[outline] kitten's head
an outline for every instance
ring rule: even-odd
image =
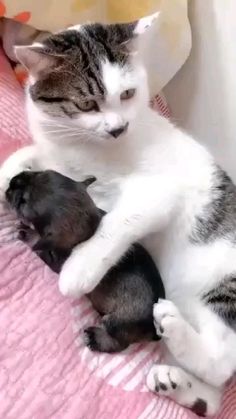
[[[58,131],[58,141],[62,138],[77,141],[79,137],[93,141],[105,140],[110,142],[115,139],[124,137],[127,132],[131,130],[144,106],[146,107],[149,99],[146,72],[139,58],[139,40],[158,15],[156,14],[133,23],[108,25],[96,24],[79,25],[51,36],[42,43],[29,46],[16,47],[16,54],[19,60],[29,71],[29,96],[41,117],[52,131]]]

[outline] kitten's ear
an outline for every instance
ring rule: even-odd
[[[36,44],[21,46],[15,46],[15,52],[16,56],[19,61],[33,76],[37,76],[44,71],[57,66],[59,57],[54,55],[47,51],[43,45],[34,43]]]
[[[134,36],[138,36],[143,34],[144,33],[150,28],[153,26],[153,25],[158,19],[160,15],[160,12],[157,12],[151,15],[147,16],[146,16],[138,20],[133,32]]]
[[[82,182],[86,188],[96,181],[97,180],[96,177],[92,177],[94,176],[90,177],[86,179]]]

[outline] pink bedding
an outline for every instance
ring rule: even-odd
[[[123,353],[113,356],[105,354],[100,355],[92,354],[83,344],[81,338],[81,329],[86,325],[91,324],[95,315],[88,301],[84,298],[78,301],[67,300],[59,294],[56,277],[31,253],[29,249],[15,239],[14,234],[15,219],[0,207],[0,302],[1,318],[0,339],[1,343],[0,358],[0,418],[9,419],[44,419],[48,418],[65,419],[194,419],[195,415],[170,401],[147,392],[145,385],[145,376],[150,366],[158,357],[157,345],[152,343],[133,346]],[[0,161],[4,160],[13,150],[30,141],[25,119],[23,93],[5,57],[0,51]],[[236,394],[235,387],[231,385],[225,397],[224,407],[217,419],[236,419]],[[154,105],[168,116],[168,109],[159,97]]]

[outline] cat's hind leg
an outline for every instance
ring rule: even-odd
[[[192,375],[184,371],[182,368],[168,365],[153,365],[147,376],[147,381],[146,379],[147,387],[153,392],[168,397],[180,404],[190,409],[199,416],[215,415],[219,409],[222,395],[222,390],[204,383]]]
[[[183,317],[176,306],[171,301],[165,300],[160,300],[154,307],[153,313],[154,315],[154,323],[156,328],[157,334],[162,337],[170,352],[181,366],[195,375],[208,384],[219,387],[223,386],[231,377],[234,372],[235,355],[230,348],[235,347],[236,338],[234,332],[229,328],[213,313],[204,313],[209,317],[205,322],[204,327],[197,332]]]

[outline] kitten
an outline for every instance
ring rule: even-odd
[[[109,212],[102,220],[95,234],[84,244],[75,249],[64,265],[59,278],[59,289],[65,295],[78,295],[92,291],[106,273],[120,258],[133,242],[143,240],[160,270],[168,300],[159,302],[154,308],[155,325],[172,357],[152,368],[147,378],[147,387],[203,414],[213,414],[218,410],[224,385],[236,370],[235,295],[236,251],[236,195],[235,188],[228,176],[217,166],[208,151],[186,134],[149,108],[149,96],[145,64],[142,59],[142,48],[148,46],[148,36],[152,36],[152,28],[157,16],[150,16],[131,24],[103,25],[98,24],[82,25],[51,36],[41,44],[16,48],[19,59],[28,69],[30,76],[27,92],[27,108],[34,144],[17,152],[6,161],[0,171],[0,186],[4,193],[12,176],[27,168],[38,169],[52,168],[79,181],[92,173],[98,180],[91,188],[91,195],[97,206]],[[93,260],[92,267],[87,261]]]
[[[23,172],[12,179],[6,194],[7,200],[16,211],[18,216],[23,222],[20,228],[19,237],[33,248],[38,254],[55,272],[59,273],[65,261],[71,253],[74,246],[87,240],[94,234],[105,212],[96,207],[85,189],[97,179],[89,178],[82,182],[76,182],[56,172],[48,170],[43,172]],[[129,344],[143,340],[158,340],[153,322],[153,305],[160,298],[164,298],[164,288],[159,274],[152,259],[141,245],[134,244],[115,267],[111,268],[94,290],[88,295],[95,309],[103,316],[101,325],[90,327],[85,330],[85,341],[91,350],[106,352],[117,352],[127,348]],[[88,260],[88,264],[93,264],[92,260]]]

